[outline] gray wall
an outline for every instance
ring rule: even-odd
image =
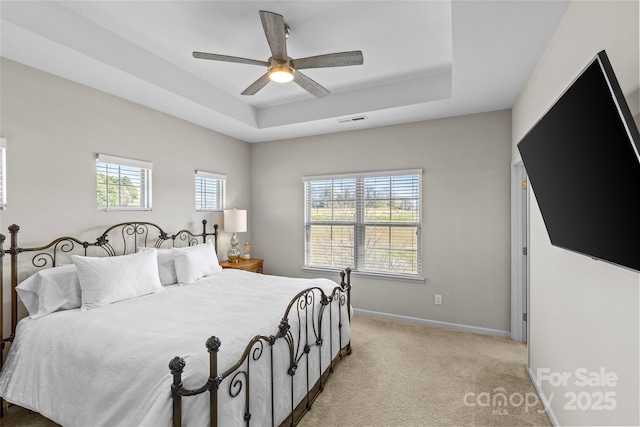
[[[169,231],[185,228],[201,231],[201,219],[222,224],[222,215],[217,213],[199,213],[195,211],[194,171],[198,169],[227,174],[227,206],[250,209],[250,145],[159,112],[2,58],[1,67],[1,95],[0,134],[7,139],[7,209],[0,213],[0,223],[3,234],[7,234],[6,228],[14,222],[22,228],[19,234],[21,247],[41,243],[63,235],[77,235],[89,229],[100,230],[119,222],[137,220],[154,222]],[[106,212],[96,210],[95,153],[103,153],[153,162],[153,210],[148,212]],[[230,236],[221,232],[219,257],[224,260]],[[250,233],[243,233],[240,238],[250,238]],[[85,234],[82,238],[94,238],[98,236]],[[5,307],[8,303],[8,292],[5,292]]]
[[[319,275],[301,271],[304,255],[303,212],[304,197],[302,176],[338,173],[423,168],[423,267],[426,283],[411,283],[388,280],[354,277],[353,305],[359,309],[504,331],[509,331],[510,299],[510,228],[509,224],[511,135],[510,110],[475,115],[251,145],[252,253],[265,259],[265,271],[271,274],[308,277]],[[443,306],[434,305],[434,294],[443,294]]]
[[[640,425],[638,401],[639,397],[639,274],[551,246],[535,197],[533,192],[530,198],[530,332],[529,338],[530,369],[546,398],[551,400],[553,421],[562,425]],[[574,1],[568,8],[555,33],[513,108],[513,131],[514,155],[517,155],[516,143],[549,107],[599,50],[606,49],[623,91],[636,105],[634,114],[638,114],[637,90],[639,86],[639,13],[637,1]],[[570,398],[581,393],[583,405],[598,398],[595,393],[614,393],[615,410],[580,410],[572,407]],[[618,379],[615,385],[604,387],[589,387],[576,384],[578,368],[601,377],[601,369],[615,374]],[[554,387],[552,382],[543,378],[541,372],[570,375],[567,381]],[[638,200],[636,194],[628,196]]]

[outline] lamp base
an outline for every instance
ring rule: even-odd
[[[234,232],[230,241],[231,246],[228,251],[227,255],[229,262],[238,263],[240,259],[241,255],[241,251],[237,248],[238,242],[236,235]]]
[[[229,262],[238,263],[240,259],[241,255],[239,250],[237,250],[237,254],[231,252],[233,251],[229,250],[227,254]]]

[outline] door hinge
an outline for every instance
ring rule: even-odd
[[[527,189],[528,183],[525,179],[523,182],[522,180],[522,189],[525,190]]]
[[[527,319],[527,313],[523,313],[523,321],[525,321],[526,323]]]
[[[523,247],[522,249],[522,253],[525,257],[526,255],[527,257],[528,253],[527,247]]]

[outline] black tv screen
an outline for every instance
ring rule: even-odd
[[[541,212],[552,245],[576,252],[640,272],[640,135],[606,54],[603,50],[580,74],[555,103],[517,145]]]

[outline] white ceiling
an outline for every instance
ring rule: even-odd
[[[251,143],[511,108],[569,3],[563,0],[465,1],[432,0],[426,1],[98,1],[0,1],[2,56],[141,104]],[[291,58],[354,50],[362,50],[365,64],[358,66],[307,70],[303,72],[332,92],[328,97],[318,100],[293,83],[285,84],[270,83],[254,96],[243,96],[239,94],[267,70],[259,66],[194,59],[193,50],[267,61],[270,54],[259,16],[259,9],[279,13],[292,30],[286,45]],[[366,115],[366,120],[345,123],[342,119]]]

